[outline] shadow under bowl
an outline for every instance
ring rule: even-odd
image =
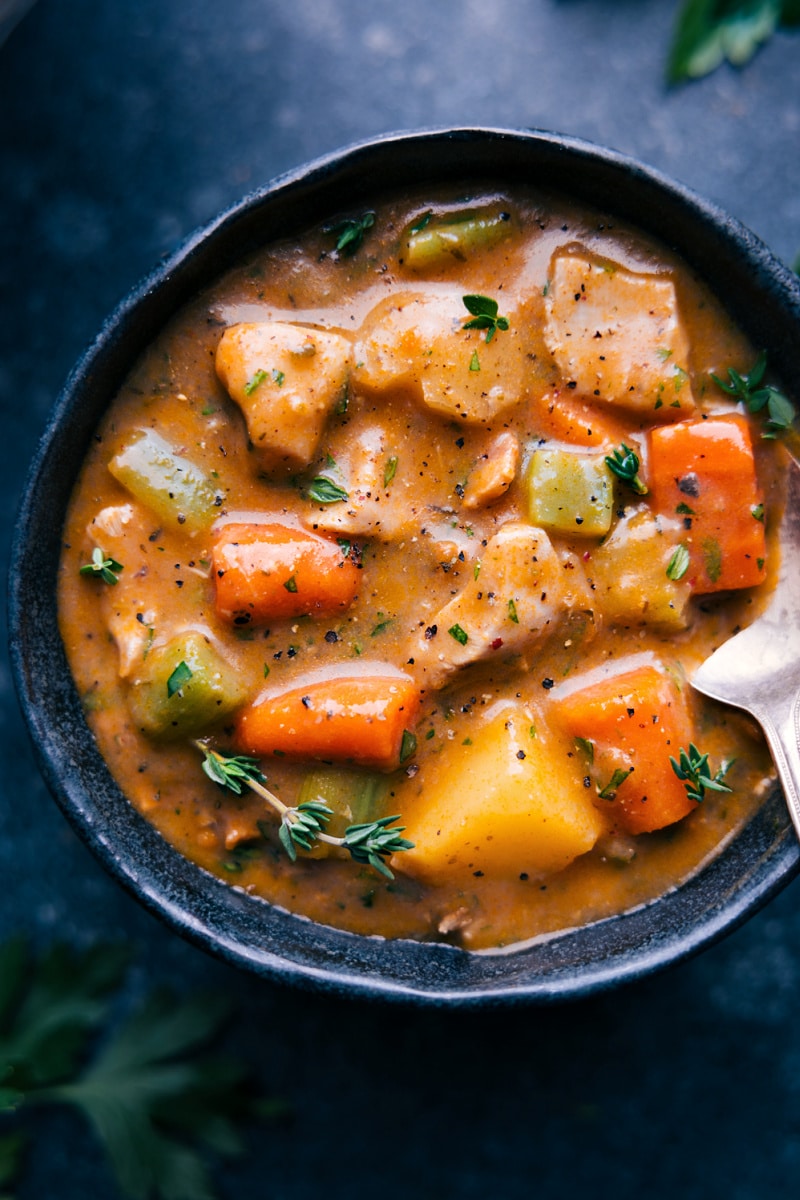
[[[755,346],[766,349],[772,371],[781,379],[800,376],[800,283],[748,230],[694,193],[618,153],[577,140],[545,133],[494,129],[450,129],[391,135],[335,153],[290,173],[243,200],[194,235],[130,294],[110,317],[74,369],[53,412],[29,475],[17,523],[10,578],[10,639],[16,686],[42,772],[62,810],[105,867],[139,900],[184,936],[225,960],[262,976],[340,993],[442,1005],[483,1005],[576,998],[653,972],[697,952],[746,919],[799,871],[800,852],[777,787],[747,826],[691,879],[657,900],[630,912],[503,951],[474,953],[444,945],[360,936],[325,927],[234,889],[184,859],[131,807],[112,778],[86,725],[58,632],[56,594],[62,520],[83,459],[99,420],[138,357],[177,310],[251,251],[277,239],[295,236],[338,212],[373,203],[408,186],[489,180],[557,192],[637,226],[679,253],[719,297]]]

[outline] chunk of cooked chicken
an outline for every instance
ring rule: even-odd
[[[286,474],[306,468],[315,457],[328,416],[346,393],[351,352],[350,341],[341,335],[281,322],[236,324],[225,331],[217,349],[216,367],[219,378],[245,416],[249,435],[262,469],[270,473]]]
[[[464,508],[475,509],[489,505],[500,499],[505,493],[516,475],[520,457],[520,449],[519,442],[515,434],[509,431],[504,431],[493,438],[486,450],[479,458],[469,475],[463,497]]]
[[[485,330],[463,328],[470,317],[459,289],[427,293],[413,292],[386,297],[369,314],[354,346],[354,385],[367,391],[382,392],[392,389],[406,390],[432,410],[447,418],[474,423],[486,422],[527,396],[525,362],[524,322],[516,319],[516,310],[507,299],[501,301],[500,315],[509,319],[509,329],[498,331],[487,343]]]
[[[149,519],[144,510],[129,503],[108,506],[99,511],[87,527],[87,534],[102,550],[123,565],[117,584],[101,591],[99,600],[105,623],[115,642],[119,653],[119,675],[125,679],[139,662],[153,636],[155,613],[151,606],[142,598],[141,581],[147,573],[147,528]]]
[[[152,597],[160,589],[160,595],[167,596],[179,583],[183,595],[190,597],[189,607],[199,628],[203,623],[208,572],[192,563],[176,564],[171,556],[159,552],[159,542],[152,515],[144,506],[125,502],[105,507],[89,522],[86,532],[93,543],[122,565],[116,585],[99,588],[98,601],[104,622],[118,648],[120,677],[127,678],[175,632],[175,622],[165,616],[165,610],[153,606]]]
[[[664,421],[677,420],[695,409],[688,371],[689,342],[679,314],[674,284],[669,277],[633,272],[606,261],[596,261],[575,253],[562,253],[554,257],[547,296],[545,340],[564,379],[580,393]]]
[[[544,530],[520,522],[509,522],[488,542],[466,587],[441,609],[424,632],[415,636],[408,648],[408,658],[413,660],[413,669],[423,688],[441,688],[448,676],[463,666],[497,654],[520,653],[528,650],[556,631],[574,610],[591,608],[587,585],[577,558],[558,554]]]
[[[415,528],[418,520],[413,493],[413,481],[407,475],[397,478],[387,464],[391,462],[389,432],[379,424],[370,424],[349,432],[350,436],[335,450],[336,481],[343,481],[347,499],[336,504],[317,504],[304,522],[314,529],[343,535],[391,540]],[[403,497],[402,502],[397,500],[398,491]]]

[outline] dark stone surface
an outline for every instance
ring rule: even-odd
[[[381,8],[364,0],[229,0],[226,5],[40,0],[0,49],[0,406],[3,414],[4,560],[26,466],[61,382],[108,310],[155,260],[200,222],[260,182],[340,144],[386,130],[444,123],[534,126],[584,136],[640,157],[698,189],[749,225],[787,262],[800,250],[800,59],[798,35],[779,34],[742,73],[725,68],[699,84],[669,93],[663,86],[663,64],[674,5],[658,0],[464,0]],[[66,826],[36,773],[4,660],[0,672],[4,779],[0,796],[0,936],[23,928],[43,944],[58,935],[81,943],[114,936],[130,940],[138,952],[127,998],[164,982],[180,990],[214,987],[231,995],[239,1014],[228,1047],[251,1058],[265,1088],[294,1105],[294,1121],[253,1133],[247,1158],[219,1178],[224,1193],[307,1200],[326,1188],[336,1196],[430,1197],[559,1197],[579,1188],[616,1199],[725,1196],[737,1200],[790,1193],[800,1164],[800,921],[797,883],[727,941],[668,974],[576,1005],[490,1014],[427,1012],[374,1006],[281,989],[220,965],[162,928],[111,881]],[[84,1128],[59,1117],[44,1126],[18,1200],[116,1195],[101,1156]]]

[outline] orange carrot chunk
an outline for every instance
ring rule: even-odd
[[[655,509],[683,521],[684,529],[680,540],[689,553],[688,579],[695,594],[755,586],[764,580],[766,549],[762,497],[758,484],[749,427],[745,417],[729,415],[665,426],[651,431],[648,479]]]
[[[239,625],[268,622],[275,619],[310,614],[333,614],[347,608],[356,596],[359,582],[359,567],[352,549],[320,535],[289,525],[277,523],[232,523],[220,527],[212,553],[212,573],[215,585],[216,612],[221,618]]]
[[[414,723],[419,703],[418,690],[413,680],[398,669],[382,662],[363,662],[310,672],[288,690],[267,689],[238,715],[235,736],[238,747],[245,752],[259,756],[278,755],[294,758],[345,761],[379,769],[395,769],[400,762],[404,731]]]
[[[671,768],[670,756],[678,758],[680,747],[688,748],[692,738],[692,726],[686,702],[674,681],[655,666],[648,664],[602,680],[553,700],[553,716],[578,743],[578,753],[585,755],[586,774],[592,778],[597,791],[596,805],[622,830],[632,834],[654,831],[681,819],[697,806]]]

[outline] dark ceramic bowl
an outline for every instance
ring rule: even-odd
[[[99,419],[141,351],[176,310],[248,252],[274,239],[296,235],[334,213],[370,203],[407,185],[476,179],[538,185],[570,196],[637,225],[680,253],[724,302],[754,344],[767,350],[772,370],[786,381],[800,376],[800,283],[749,231],[686,189],[614,152],[550,134],[500,130],[455,129],[389,136],[333,154],[283,177],[244,200],[191,238],[134,291],[111,316],[66,383],[31,470],[17,527],[11,579],[11,645],[18,691],[45,778],[65,813],[104,865],[140,900],[182,934],[226,960],[261,975],[347,994],[456,1005],[551,1000],[580,996],[638,977],[687,957],[742,922],[798,872],[800,853],[777,788],[747,827],[691,880],[656,901],[633,911],[502,953],[470,953],[443,945],[358,936],[321,926],[237,891],[180,857],[130,806],[111,777],[84,721],[58,634],[55,595],[61,523],[84,453]]]

